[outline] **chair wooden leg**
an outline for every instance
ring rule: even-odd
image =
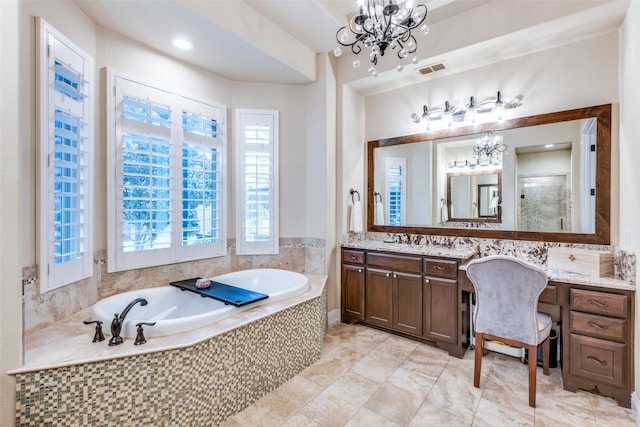
[[[483,334],[476,332],[475,335],[474,371],[474,387],[479,388],[481,371],[482,360],[483,352]]]
[[[543,374],[545,375],[549,375],[549,369],[550,347],[550,337],[548,337],[542,342],[543,348]]]
[[[529,406],[535,408],[536,394],[536,384],[537,352],[537,345],[530,345],[528,349],[528,353],[529,355],[528,359],[529,377]]]

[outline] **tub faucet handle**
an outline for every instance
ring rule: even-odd
[[[99,320],[95,320],[89,321],[86,320],[82,322],[86,325],[92,324],[96,323],[95,329],[95,333],[92,342],[97,342],[104,341],[105,339],[101,326],[103,322]]]
[[[141,345],[145,343],[146,343],[146,338],[144,337],[143,330],[143,325],[146,326],[153,326],[157,323],[155,322],[140,322],[136,324],[137,328],[137,335],[135,340],[134,345]]]

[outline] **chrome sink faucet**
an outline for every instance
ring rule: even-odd
[[[149,304],[145,298],[139,297],[131,301],[124,309],[121,314],[117,313],[114,314],[114,318],[111,325],[111,333],[112,337],[109,341],[108,345],[111,346],[119,345],[123,342],[123,338],[120,335],[121,329],[125,318],[134,305],[138,303],[142,306]]]

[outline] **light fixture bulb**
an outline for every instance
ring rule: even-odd
[[[414,65],[418,63],[419,61],[418,57],[416,56],[414,56],[411,60],[412,64],[414,64]]]
[[[357,59],[355,59],[352,64],[353,68],[355,69],[360,67],[361,66],[361,62]]]
[[[335,57],[340,57],[342,53],[342,51],[340,47],[336,47],[333,52]]]
[[[424,35],[424,36],[428,35],[430,30],[428,25],[427,24],[423,24],[420,29],[420,34]]]
[[[501,99],[501,94],[499,90],[497,93],[497,97],[493,111],[494,117],[496,121],[500,121],[504,120],[505,116],[505,107],[503,102]]]
[[[398,64],[396,68],[398,72],[402,72],[404,70],[404,66],[402,64]]]
[[[189,50],[193,49],[193,44],[189,41],[185,39],[179,38],[175,38],[172,40],[172,44],[176,47],[183,50]]]

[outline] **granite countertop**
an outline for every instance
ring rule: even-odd
[[[623,280],[614,278],[604,277],[596,277],[578,273],[574,273],[551,269],[547,269],[547,277],[550,282],[559,282],[571,284],[582,285],[605,288],[612,289],[635,291],[636,287]],[[466,271],[468,262],[464,264],[460,265],[459,269]]]
[[[387,243],[375,240],[361,240],[357,241],[349,242],[340,245],[344,248],[349,248],[369,250],[375,250],[399,253],[451,258],[462,260],[466,260],[477,255],[477,248],[468,246],[450,247],[435,245],[418,245],[403,243]]]
[[[9,372],[10,375],[112,359],[189,347],[218,335],[242,326],[248,323],[317,297],[321,294],[326,284],[327,276],[319,275],[305,274],[309,279],[309,289],[303,294],[246,310],[207,326],[178,334],[149,338],[145,345],[133,346],[134,339],[127,337],[122,345],[108,347],[108,329],[103,327],[107,340],[100,342],[92,343],[94,328],[83,325],[82,320],[91,318],[91,307],[86,308],[54,324],[26,337],[24,363],[22,367]]]

